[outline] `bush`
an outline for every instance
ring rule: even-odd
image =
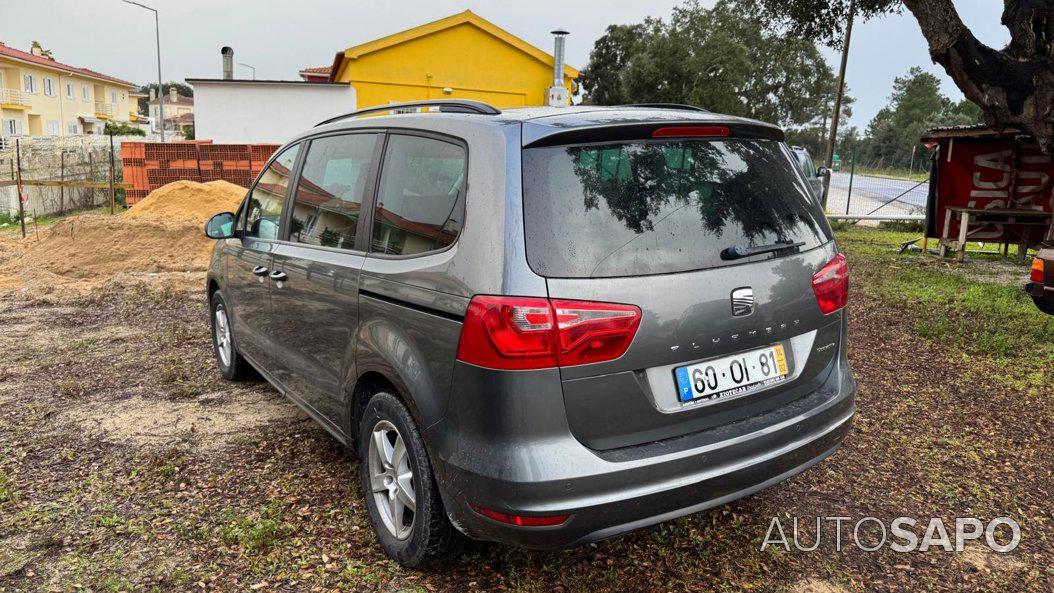
[[[145,136],[145,132],[138,127],[134,127],[124,123],[120,123],[106,122],[104,132],[108,135],[141,136]]]

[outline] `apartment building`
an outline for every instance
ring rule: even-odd
[[[85,68],[72,66],[57,61],[35,41],[29,52],[13,48],[0,41],[0,136],[29,135],[61,136],[79,134],[102,134],[107,121],[135,123],[147,120],[144,116],[139,116],[135,84]]]

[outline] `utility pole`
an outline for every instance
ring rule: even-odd
[[[132,0],[123,0],[123,2],[140,7],[153,12],[155,19],[155,28],[157,59],[158,83],[158,94],[159,108],[160,130],[161,142],[165,142],[165,133],[164,129],[165,121],[163,105],[164,101],[164,96],[161,69],[161,64],[158,10]]]
[[[845,39],[843,44],[840,69],[834,104],[830,134],[828,143],[826,163],[829,170],[833,167],[833,159],[838,130],[845,83],[845,77],[853,23],[855,15],[855,0],[850,0],[848,20],[846,28]],[[822,205],[826,208],[831,176],[830,172],[825,178]]]

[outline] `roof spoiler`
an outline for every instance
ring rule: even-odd
[[[762,139],[780,141],[785,141],[785,133],[779,128],[769,124],[749,122],[738,120],[707,119],[709,120],[694,120],[638,122],[592,126],[587,125],[570,129],[539,125],[532,122],[524,122],[524,141],[523,148],[529,148],[575,144],[583,144],[656,139],[655,132],[662,129],[664,133],[660,136],[669,139],[677,138],[676,134],[668,133],[679,127],[692,128],[705,127],[722,129],[722,134],[711,134],[717,136],[744,139]],[[685,137],[696,135],[712,135],[708,134],[685,133]]]
[[[622,105],[620,107],[652,108],[657,109],[664,109],[683,110],[710,113],[710,111],[704,108],[691,105],[675,103],[637,103]]]

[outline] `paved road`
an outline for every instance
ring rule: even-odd
[[[920,207],[925,207],[928,189],[928,183],[887,178],[861,175],[855,175],[852,181],[852,193],[849,200],[859,197],[865,197],[882,202],[890,200],[899,196],[898,201]],[[832,191],[839,190],[843,193],[848,190],[850,177],[849,173],[840,172],[832,173],[830,186]]]

